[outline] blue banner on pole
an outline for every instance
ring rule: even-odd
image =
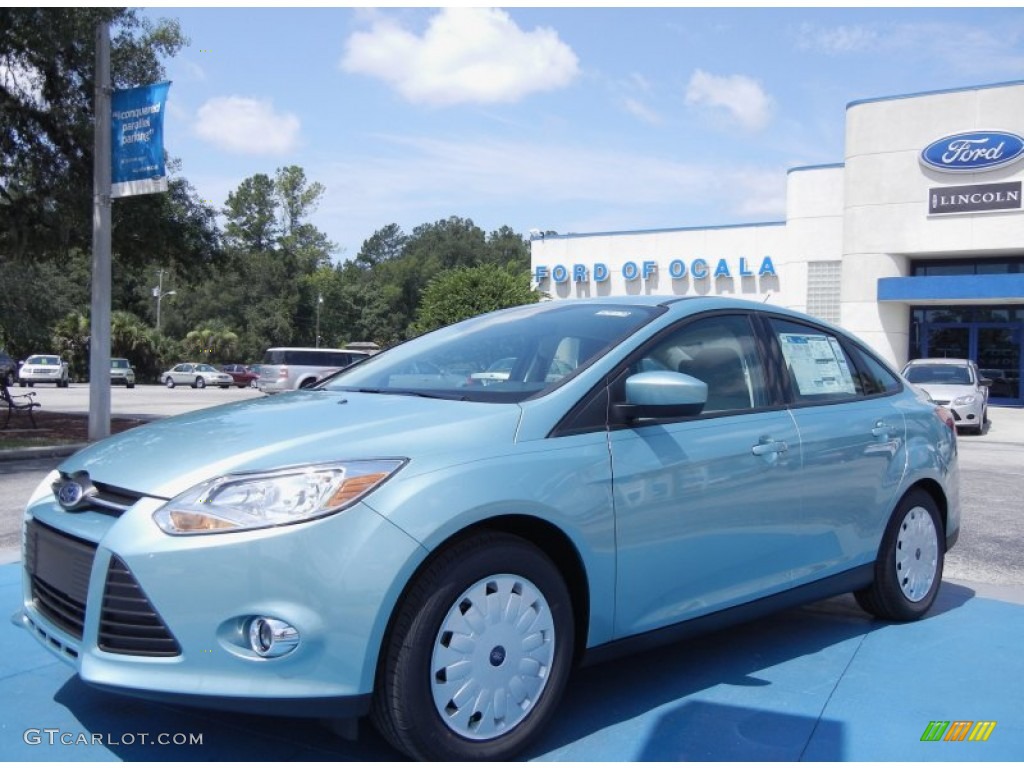
[[[112,95],[112,175],[111,198],[168,191],[164,159],[163,118],[165,104],[170,81],[134,88],[114,91]]]

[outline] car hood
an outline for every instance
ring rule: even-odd
[[[978,391],[973,387],[969,385],[953,385],[931,384],[916,384],[915,386],[924,391],[934,400],[951,401],[956,398],[965,395],[978,394]]]
[[[518,405],[452,401],[409,396],[304,390],[190,412],[127,431],[85,448],[59,465],[64,473],[87,471],[93,481],[149,496],[170,498],[207,479],[231,472],[262,470],[298,464],[365,458],[423,458],[428,465],[437,461],[479,458],[483,447],[495,450],[512,444],[522,411]]]

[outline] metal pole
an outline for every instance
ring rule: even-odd
[[[159,269],[158,272],[159,282],[156,294],[157,300],[156,323],[156,331],[159,333],[161,325],[161,302],[163,294],[162,287],[162,283],[163,269]]]
[[[320,307],[323,302],[322,294],[318,294],[317,308],[316,313],[316,333],[315,344],[316,348],[319,348],[320,338]]]
[[[88,434],[90,442],[110,436],[110,417],[111,413],[110,392],[111,292],[111,107],[109,23],[100,21],[96,31],[95,87],[94,110],[94,188],[91,326],[89,379],[90,400]]]

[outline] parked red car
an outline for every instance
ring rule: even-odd
[[[249,387],[256,387],[256,382],[259,376],[258,372],[253,370],[249,367],[241,364],[228,364],[220,367],[220,370],[232,376],[235,385],[240,388]]]

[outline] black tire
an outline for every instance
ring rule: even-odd
[[[165,380],[165,384],[167,388],[172,389],[175,387],[175,383],[172,377],[168,376]]]
[[[128,389],[132,389],[136,386],[133,384],[127,384],[126,387]]]
[[[196,378],[194,383],[193,388],[203,389],[207,386],[204,378],[200,376]]]
[[[27,381],[23,380],[19,380],[19,386],[22,387],[26,387],[28,383]]]
[[[919,619],[926,614],[933,604],[941,584],[946,545],[944,527],[935,500],[923,490],[913,490],[903,498],[891,517],[882,540],[874,570],[874,581],[872,585],[855,593],[856,600],[864,610],[881,619],[893,621],[910,621]]]
[[[521,538],[501,533],[485,533],[463,540],[442,551],[414,581],[398,607],[381,654],[371,713],[375,726],[395,748],[416,759],[436,761],[509,761],[537,737],[551,718],[564,690],[574,655],[574,624],[570,596],[558,569],[542,552]],[[467,675],[494,689],[483,712],[448,701],[446,718],[442,720],[440,703],[449,693],[444,663],[438,656],[471,668]],[[473,612],[505,599],[497,615],[511,618],[487,622],[471,633],[473,650],[457,649],[449,644],[463,622],[468,631]],[[539,607],[526,630],[516,625],[507,610],[514,606],[519,617],[526,615],[528,600],[530,612]],[[546,672],[530,676],[515,673],[528,658]],[[495,716],[491,709],[499,691],[505,691],[505,717]],[[512,640],[522,636],[523,643],[515,646],[508,643],[510,631]],[[517,689],[520,709],[510,698]],[[464,678],[451,685],[452,692],[464,683]]]

